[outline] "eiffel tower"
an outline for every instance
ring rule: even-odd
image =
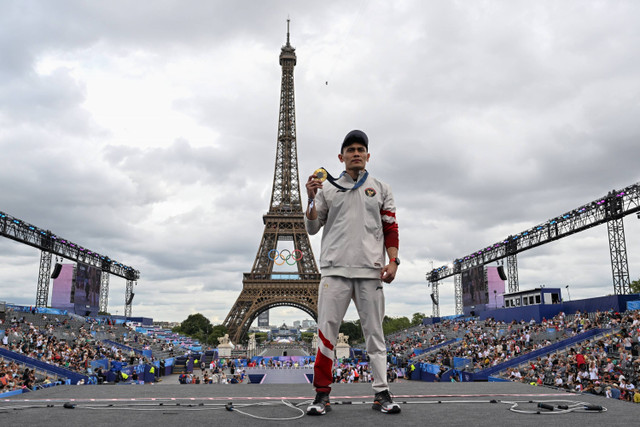
[[[294,77],[293,73],[296,62],[295,49],[290,45],[289,20],[287,20],[287,38],[279,57],[282,73],[278,133],[275,168],[270,207],[268,213],[263,216],[265,226],[260,245],[251,272],[243,274],[243,289],[224,322],[232,342],[237,343],[244,339],[251,324],[262,312],[278,306],[291,306],[304,311],[317,320],[317,300],[320,277],[304,222],[304,212],[301,205],[297,155],[294,90]],[[280,242],[291,242],[288,248],[281,249]],[[279,258],[280,252],[287,255]]]

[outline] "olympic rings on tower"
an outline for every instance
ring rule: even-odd
[[[290,251],[288,249],[284,249],[281,251],[276,250],[278,249],[273,249],[268,252],[268,258],[272,261],[277,265],[283,265],[286,261],[287,265],[294,265],[303,258],[303,253],[301,250],[297,249]],[[293,259],[293,262],[288,261]],[[300,255],[296,255],[297,252]],[[273,255],[275,252],[275,256]],[[277,261],[281,260],[281,262]]]

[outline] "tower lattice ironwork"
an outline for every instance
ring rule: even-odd
[[[305,225],[300,193],[297,155],[294,86],[294,68],[296,64],[295,49],[290,45],[289,24],[288,19],[286,44],[282,47],[279,59],[282,71],[278,132],[275,167],[271,199],[269,210],[262,218],[265,226],[260,245],[251,272],[243,274],[243,289],[226,318],[224,322],[231,340],[236,343],[243,341],[251,324],[262,312],[278,306],[291,306],[305,311],[317,321],[317,301],[320,276]],[[288,259],[279,256],[280,250],[287,253]],[[288,247],[281,250],[280,242],[287,242]]]

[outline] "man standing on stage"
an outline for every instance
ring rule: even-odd
[[[338,159],[345,165],[345,170],[336,180],[323,170],[309,177],[306,186],[309,202],[305,217],[305,223],[309,234],[314,235],[324,226],[321,245],[320,266],[322,275],[318,295],[318,328],[319,342],[314,371],[314,386],[317,392],[315,400],[307,409],[307,415],[323,415],[331,409],[329,397],[335,346],[340,326],[351,300],[355,303],[360,318],[374,380],[373,385],[375,393],[373,408],[385,413],[400,413],[400,406],[392,401],[387,384],[386,349],[382,325],[384,314],[384,295],[382,282],[391,283],[394,279],[400,261],[398,257],[398,226],[396,220],[396,210],[391,189],[388,185],[370,176],[365,167],[370,157],[368,150],[368,136],[358,129],[348,133],[344,139]],[[323,187],[322,181],[326,178],[332,184]],[[385,263],[385,249],[390,262]]]

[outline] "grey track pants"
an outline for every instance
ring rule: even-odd
[[[317,391],[329,393],[332,380],[332,372],[334,357],[334,350],[337,340],[340,325],[351,301],[355,303],[360,319],[366,343],[366,347],[373,376],[373,389],[377,392],[388,389],[386,370],[386,348],[382,326],[385,303],[382,281],[378,279],[353,279],[336,276],[323,276],[320,282],[318,301],[318,333],[319,337],[318,350],[314,370],[314,385]]]

